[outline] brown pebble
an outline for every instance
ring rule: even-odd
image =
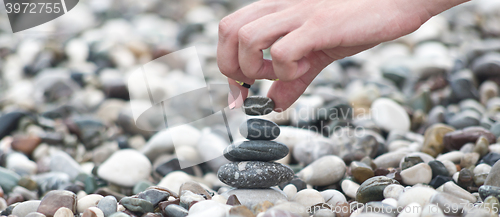
[[[187,181],[180,186],[179,192],[182,193],[182,191],[187,190],[188,190],[196,194],[202,195],[206,198],[205,199],[209,200],[213,197],[198,183],[193,181]]]
[[[466,189],[469,187],[473,186],[474,182],[473,178],[474,174],[468,169],[466,168],[462,168],[464,169],[460,170],[458,180],[458,185],[465,189]]]
[[[0,187],[0,197],[3,197],[4,196],[4,192],[1,186]]]
[[[374,176],[385,176],[385,175],[389,174],[389,170],[385,168],[378,168],[374,170]]]
[[[464,130],[459,130],[445,134],[444,139],[443,137],[443,142],[445,146],[448,150],[458,150],[467,143],[474,143],[482,136],[486,137],[491,145],[496,142],[496,138],[494,134],[487,130],[481,127],[473,126],[475,127],[469,127],[462,129]]]
[[[237,196],[233,194],[234,195],[230,195],[227,200],[226,204],[229,205],[235,206],[240,205],[241,205],[241,203],[237,197]]]
[[[338,208],[335,208],[340,212],[336,212],[336,216],[339,217],[349,217],[351,214],[351,208],[349,204],[350,203],[345,202],[337,205]]]
[[[253,206],[252,209],[253,213],[257,213],[264,212],[270,208],[274,206],[274,204],[269,201],[266,200],[266,201],[261,202]]]
[[[69,208],[74,214],[76,212],[76,208],[77,200],[76,194],[72,192],[64,190],[55,190],[48,192],[42,199],[37,211],[47,216],[48,217],[52,217],[55,213],[60,207],[65,207]]]
[[[229,212],[230,215],[245,217],[255,217],[255,216],[246,206],[238,205],[240,206],[235,206],[230,209]]]
[[[21,152],[29,156],[30,156],[35,149],[41,142],[41,138],[40,138],[36,136],[14,136],[13,140],[11,145],[13,149]]]

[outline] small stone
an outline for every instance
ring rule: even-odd
[[[471,142],[476,142],[479,137],[483,136],[487,138],[490,144],[495,143],[496,141],[496,137],[489,131],[481,127],[468,127],[461,130],[454,131],[452,132],[446,133],[443,139],[443,142],[446,148],[450,150],[458,150],[465,144]]]
[[[445,183],[454,179],[448,176],[437,175],[435,178],[433,178],[429,184],[431,186],[436,189]]]
[[[78,175],[78,174],[82,173],[82,170],[80,166],[71,156],[66,153],[61,151],[56,151],[58,152],[53,153],[51,157],[50,164],[50,170],[53,171],[62,172],[68,174],[70,177],[70,179],[75,179]]]
[[[500,198],[500,187],[495,186],[483,185],[479,187],[478,191],[480,196],[483,201],[489,196],[494,196],[498,198]]]
[[[346,170],[346,166],[343,160],[336,156],[331,155],[329,156],[325,156],[315,161],[300,171],[297,175],[308,184],[319,186],[324,186],[336,183],[343,177]]]
[[[154,184],[148,181],[141,181],[139,182],[134,186],[133,190],[133,194],[139,194],[139,193],[144,191],[149,187],[153,185]],[[165,174],[163,175],[161,176],[163,176],[167,175]]]
[[[360,185],[348,179],[343,179],[345,180],[341,181],[341,188],[345,195],[351,198],[356,198],[356,195],[358,190],[360,186]]]
[[[83,213],[82,217],[104,217],[104,214],[103,213],[99,208],[95,207],[90,207],[86,209]]]
[[[97,209],[98,207],[103,213],[104,217],[108,217],[117,212],[117,201],[115,197],[111,196],[107,196],[103,198],[102,198],[97,205]]]
[[[448,176],[450,175],[449,172],[445,166],[441,161],[434,160],[434,161],[427,162],[429,163],[427,164],[431,167],[432,173],[432,178],[434,178],[439,175],[444,176]]]
[[[134,212],[143,213],[152,212],[154,211],[154,207],[153,204],[143,199],[138,198],[126,197],[125,197],[120,200],[120,204],[124,206],[127,209]]]
[[[398,151],[394,152],[391,152],[380,155],[372,161],[380,168],[399,167],[400,161],[409,153],[402,151]]]
[[[187,210],[183,207],[175,204],[171,204],[166,207],[165,208],[163,211],[166,215],[166,216],[177,217],[184,217],[188,215],[188,210]]]
[[[495,213],[498,213],[500,210],[500,203],[498,198],[492,195],[485,198],[483,205],[484,203],[484,208]]]
[[[18,182],[21,177],[13,171],[0,167],[0,186],[5,192],[9,192],[16,186]]]
[[[99,177],[105,180],[119,185],[128,187],[132,187],[140,181],[147,180],[151,171],[152,167],[149,159],[139,152],[131,149],[127,149],[123,150],[120,150],[116,152],[103,163],[98,169],[97,173]]]
[[[424,162],[421,157],[417,156],[406,156],[403,158],[403,162],[401,164],[401,170],[404,170],[420,163],[422,163]]]
[[[463,110],[447,120],[448,124],[456,129],[461,129],[472,126],[478,126],[480,123],[480,119],[481,117],[477,112],[469,110]]]
[[[179,191],[182,195],[182,191],[187,190],[188,190],[196,194],[202,195],[207,199],[211,199],[212,197],[199,183],[192,181],[188,181],[184,183],[183,183],[180,188]]]
[[[13,149],[21,152],[27,155],[28,156],[30,156],[36,148],[41,142],[41,138],[37,136],[33,136],[31,135],[29,136],[14,136],[11,145]]]
[[[459,173],[457,184],[461,187],[465,189],[466,189],[471,186],[473,186],[474,182],[473,178],[474,174],[469,169],[465,168],[463,168]]]
[[[154,206],[156,207],[161,201],[163,201],[167,200],[170,195],[168,192],[158,190],[154,189],[149,189],[145,191],[138,194],[137,197],[137,198],[145,200],[149,202]]]
[[[87,208],[97,206],[97,205],[103,197],[102,195],[94,194],[90,194],[78,200],[77,205],[77,212],[79,213],[83,213]]]
[[[460,162],[460,166],[463,168],[467,168],[471,166],[476,165],[480,157],[480,154],[474,152],[472,153],[465,153]]]
[[[255,161],[244,161],[240,162],[236,162],[225,164],[219,169],[218,174],[219,179],[224,183],[234,187],[243,188],[266,188],[280,184],[280,183],[290,181],[293,177],[294,173],[289,167],[278,163]]]
[[[256,116],[261,115],[265,115],[271,113],[274,109],[275,104],[274,104],[273,100],[267,97],[261,96],[250,96],[245,99],[245,100],[242,107],[245,113],[248,115]]]
[[[408,131],[410,128],[410,120],[407,112],[398,104],[392,100],[387,98],[379,98],[372,103],[370,111],[372,112],[372,116],[376,124],[383,129],[387,131],[395,130],[399,130]]]
[[[386,185],[386,189],[385,187],[383,193],[384,198],[393,198],[397,200],[402,193],[403,193],[405,189],[402,185],[398,184],[391,184],[387,186]]]
[[[307,184],[301,179],[296,176],[294,176],[294,177],[291,181],[284,183],[280,184],[279,186],[282,190],[286,185],[290,184],[294,185],[299,192],[301,190],[307,188]]]
[[[287,146],[280,143],[274,141],[256,140],[246,141],[236,144],[232,144],[226,147],[224,151],[224,157],[231,161],[249,161],[247,160],[256,161],[272,161],[280,159],[284,157],[288,154],[289,150]]]
[[[205,200],[207,201],[201,201],[194,204],[189,210],[189,215],[192,216],[225,216],[231,207],[231,206],[223,204],[221,204],[215,201],[209,200]]]
[[[338,204],[347,202],[347,200],[345,196],[340,192],[336,190],[330,189],[329,190],[325,190],[319,193],[323,196],[325,203],[329,204],[332,207],[334,207]]]
[[[432,170],[430,166],[425,163],[421,163],[414,166],[404,170],[400,173],[403,183],[407,184],[408,185],[414,185],[418,183],[422,183],[427,184],[432,180]]]
[[[196,194],[188,190],[184,190],[180,196],[180,202],[179,204],[187,209],[192,205],[196,203],[201,201],[205,201],[206,199],[201,195]]]
[[[476,198],[470,193],[454,183],[455,182],[450,181],[448,182],[446,182],[443,186],[443,192],[448,193],[450,194],[469,201],[472,203],[476,202]]]
[[[479,156],[482,157],[489,153],[488,152],[490,151],[488,150],[489,142],[486,137],[482,136],[477,139],[479,140],[477,140],[474,148],[473,151],[481,155]]]
[[[448,160],[440,160],[446,168],[448,170],[448,174],[451,175],[457,172],[457,168],[455,164],[452,161]]]
[[[440,155],[435,159],[441,161],[446,161],[446,160],[450,161],[454,163],[459,163],[464,154],[463,152],[457,151],[451,151],[444,154]]]
[[[280,134],[280,130],[279,126],[275,123],[268,120],[262,119],[249,119],[240,126],[239,129],[240,134],[247,139],[252,140],[271,140],[276,139],[279,135]]]
[[[491,169],[491,166],[487,164],[483,163],[482,164],[478,164],[474,169],[474,175],[479,174],[483,174],[487,173],[486,174],[490,173]]]
[[[28,214],[32,212],[36,212],[41,202],[40,200],[33,200],[31,201],[27,201],[17,204],[12,210],[12,215],[14,215],[20,217],[24,217]]]
[[[236,195],[230,195],[227,199],[227,200],[226,204],[229,205],[235,206],[240,205],[241,205],[241,203],[238,199]]]
[[[356,200],[360,203],[365,203],[371,201],[380,201],[384,199],[384,195],[383,194],[385,187],[386,187],[391,184],[399,184],[396,180],[392,179],[382,176],[377,176],[369,179],[362,183],[357,191],[356,196]]]
[[[418,186],[420,187],[413,187],[407,190],[403,193],[400,196],[398,200],[398,206],[403,207],[404,207],[411,203],[417,203],[421,206],[423,206],[429,202],[431,197],[435,194],[438,193],[435,189],[428,187],[422,187]]]
[[[273,188],[268,189],[233,189],[225,192],[221,195],[229,199],[229,196],[234,195],[237,197],[241,204],[247,207],[252,207],[259,203],[267,200],[268,201],[274,204],[281,200],[287,200],[286,195],[280,190]]]
[[[359,183],[363,183],[366,180],[374,176],[374,172],[373,172],[372,168],[365,164],[357,161],[353,161],[355,162],[351,162],[350,168],[352,176],[353,176],[355,181]]]
[[[490,152],[483,157],[479,163],[484,163],[488,164],[492,166],[497,162],[500,160],[500,153]]]
[[[269,201],[265,200],[265,201],[260,202],[252,207],[252,211],[251,212],[255,213],[259,213],[264,212],[270,208],[274,206],[274,204]],[[245,207],[244,205],[243,207]]]
[[[325,200],[321,194],[317,191],[313,189],[305,189],[298,192],[295,195],[292,199],[292,201],[296,202],[306,207],[309,207],[320,203],[324,203],[326,201]]]
[[[424,134],[424,141],[422,149],[422,152],[426,153],[436,158],[438,154],[442,153],[442,152],[444,148],[443,139],[445,135],[445,134],[455,131],[455,129],[449,126],[439,123],[437,123],[427,128]]]
[[[65,207],[62,207],[58,209],[54,215],[54,217],[73,217],[74,215],[74,213],[69,209]]]
[[[77,198],[75,194],[71,192],[63,190],[55,190],[47,193],[43,198],[36,212],[40,212],[48,217],[52,217],[59,208],[64,207],[68,208],[69,209],[74,213],[76,213],[77,209]]]

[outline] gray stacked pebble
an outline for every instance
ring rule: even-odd
[[[240,132],[248,141],[230,144],[224,151],[224,157],[233,162],[223,165],[218,172],[218,178],[224,183],[233,187],[246,189],[267,188],[278,185],[281,183],[290,181],[293,177],[294,173],[289,167],[280,163],[271,162],[283,158],[288,154],[289,150],[286,145],[273,141],[280,135],[280,127],[274,122],[262,119],[249,119],[239,127]],[[274,103],[270,98],[259,96],[253,96],[247,98],[244,103],[243,109],[247,115],[255,116],[269,114],[274,108]]]

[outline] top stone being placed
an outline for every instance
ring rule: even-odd
[[[275,105],[273,101],[270,98],[262,96],[251,96],[245,99],[243,106],[244,112],[248,115],[254,116],[265,115],[271,113],[274,109]]]

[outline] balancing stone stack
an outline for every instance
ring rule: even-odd
[[[233,162],[223,165],[218,172],[218,178],[224,183],[233,187],[246,189],[267,188],[292,180],[294,173],[289,167],[279,163],[273,162],[286,156],[289,151],[287,146],[278,142],[272,141],[278,137],[280,133],[280,128],[276,123],[262,119],[250,119],[241,125],[239,130],[242,136],[249,140],[229,145],[224,151],[224,157]],[[265,115],[271,112],[274,108],[274,103],[270,98],[259,96],[247,97],[244,103],[243,108],[246,114],[252,116]]]

